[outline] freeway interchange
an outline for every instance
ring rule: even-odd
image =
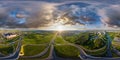
[[[62,38],[62,36],[58,33],[60,32],[56,32],[53,37],[50,41],[50,44],[49,42],[48,46],[44,49],[45,50],[40,53],[36,55],[30,56],[19,56],[22,44],[22,40],[24,40],[22,35],[18,40],[18,43],[16,49],[16,51],[12,54],[11,54],[8,56],[2,56],[2,54],[0,54],[1,56],[0,55],[0,60],[16,60],[20,58],[26,58],[24,59],[29,58],[33,58],[33,59],[38,57],[42,57],[44,55],[49,51],[49,55],[45,58],[42,59],[45,60],[73,60],[70,58],[65,58],[57,56],[55,50],[55,45],[60,45],[60,46],[64,45],[62,46],[66,45],[70,45],[76,47],[79,51],[79,55],[78,56],[80,57],[75,60],[82,60],[80,59],[85,60],[120,60],[120,58],[118,57],[114,57],[116,58],[112,57],[112,51],[119,56],[120,56],[120,53],[117,49],[113,48],[111,50],[111,45],[112,47],[111,42],[112,40],[107,32],[105,32],[105,35],[107,39],[106,45],[102,48],[98,49],[91,51],[93,50],[90,51],[89,49],[85,49],[85,48],[81,46],[76,44],[70,43],[67,41],[63,39],[63,41],[67,44],[56,44],[55,40],[56,42],[56,37],[59,36]],[[88,51],[92,52],[101,50],[104,49],[105,49],[107,56],[108,57],[97,57],[87,54],[86,51]],[[41,44],[37,44],[35,45],[39,45]]]

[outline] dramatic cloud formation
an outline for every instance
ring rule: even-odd
[[[46,19],[47,14],[48,15],[52,15],[51,14],[52,11],[49,10],[54,10],[53,5],[48,3],[42,2],[37,3],[39,2],[31,2],[27,1],[29,2],[3,2],[3,4],[1,4],[0,13],[0,27],[15,28],[34,28],[46,26],[46,24],[47,24],[51,21],[50,19]]]
[[[68,20],[65,24],[69,24],[73,25],[77,24],[84,25],[88,28],[89,28],[100,27],[101,25],[102,24],[100,19],[97,13],[96,9],[97,8],[90,5],[92,4],[83,3],[79,2],[76,2],[72,3],[66,4],[59,6],[58,7],[59,10],[57,11],[62,11],[61,16],[60,13],[56,13],[60,15],[59,16],[62,18],[66,18],[64,17],[68,18],[69,22]],[[97,25],[95,26],[94,26],[91,25]],[[92,27],[90,27],[91,26],[92,26]]]
[[[63,25],[69,25],[79,27],[84,26],[85,28],[92,29],[104,29],[104,27],[107,28],[119,28],[120,26],[120,5],[116,3],[109,2],[105,4],[103,3],[105,2],[99,2],[99,0],[93,2],[91,1],[80,1],[78,2],[77,0],[75,1],[70,1],[72,2],[67,1],[67,0],[63,2],[63,0],[59,1],[55,0],[56,1],[49,1],[45,0],[45,2],[41,1],[14,1],[1,1],[0,4],[0,28],[34,28],[49,27],[56,24],[57,23]]]
[[[103,9],[99,10],[99,14],[101,15],[102,19],[101,19],[106,26],[111,27],[120,27],[120,5],[112,5],[108,7]]]

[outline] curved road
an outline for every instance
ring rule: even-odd
[[[111,43],[110,36],[109,38],[108,34],[106,34],[107,40],[108,38],[108,42],[107,49],[109,55],[110,53],[109,57],[97,57],[91,56],[85,53],[85,51],[81,48],[79,47],[81,46],[77,46],[79,45],[68,43],[71,45],[79,49],[80,53],[79,57],[81,58],[79,59],[86,60],[120,60],[120,57],[116,58],[112,58],[111,55],[111,48],[110,50]],[[0,57],[0,60],[15,60],[19,58],[19,54],[21,47],[22,43],[21,42],[22,38],[20,38],[18,44],[17,48],[15,52],[9,56],[5,57]],[[57,36],[57,32],[54,38],[53,38],[49,45],[50,47],[51,45],[50,54],[48,57],[48,58],[45,59],[47,60],[53,60],[58,59],[55,54],[54,49],[54,45],[53,47],[55,37]],[[63,60],[63,59],[62,58],[62,60]]]
[[[111,48],[110,50],[111,43],[109,35],[106,33],[106,36],[108,40],[108,43],[107,48],[109,53],[110,51],[109,55],[110,54],[109,56],[111,57],[97,57],[91,56],[87,54],[86,54],[84,50],[78,46],[79,45],[68,43],[71,45],[79,49],[80,53],[79,57],[81,58],[79,59],[86,60],[120,60],[120,57],[116,58],[112,58],[111,55]]]
[[[0,57],[0,60],[15,60],[19,58],[19,53],[21,48],[22,42],[22,40],[21,42],[22,38],[19,38],[18,47],[17,45],[16,51],[12,54],[8,56],[2,57]]]

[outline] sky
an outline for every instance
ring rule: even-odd
[[[0,3],[0,29],[54,29],[58,27],[64,28],[69,30],[70,29],[90,29],[120,29],[120,1],[114,0],[107,0],[103,1],[99,0],[28,0],[24,1],[14,0],[1,0]]]

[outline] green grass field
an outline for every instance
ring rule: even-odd
[[[25,35],[23,40],[23,44],[45,44],[50,42],[53,36],[53,34],[51,33],[49,34],[45,33],[47,34],[42,34],[38,33],[40,34],[36,33],[30,33]]]
[[[114,42],[113,40],[112,44],[116,49],[120,51],[120,42]]]
[[[3,46],[5,47],[0,47],[0,52],[5,55],[8,55],[14,52],[14,47],[12,46]]]
[[[85,51],[88,55],[97,56],[103,57],[103,55],[105,56],[104,52],[106,52],[106,47],[104,47],[106,42],[105,37],[106,36],[102,35],[104,37],[101,37],[95,33],[92,33],[92,35],[93,36],[88,35],[90,34],[91,34],[91,33],[87,32],[79,32],[81,33],[73,34],[75,33],[71,34],[61,34],[61,35],[59,34],[57,35],[54,41],[55,52],[59,57],[70,58],[78,58],[79,54],[80,54],[79,50],[75,47],[70,45],[71,44],[76,44],[81,46],[85,48],[87,50]],[[38,54],[44,51],[44,50],[48,45],[53,38],[55,34],[54,33],[46,32],[39,32],[41,33],[33,32],[26,32],[28,33],[24,34],[24,39],[23,37],[22,43],[24,46],[24,56],[33,56]],[[11,46],[1,47],[0,45],[0,52],[1,52],[6,55],[7,55],[14,52],[15,50],[13,49],[16,49]],[[119,42],[116,42],[112,41],[113,46],[120,51],[120,47]],[[41,57],[33,59],[28,59],[31,60],[38,60],[42,58],[47,58],[45,57],[49,56],[49,50],[46,54]],[[9,43],[16,41],[15,38],[13,39],[7,40],[4,42]],[[109,36],[113,38],[112,39],[114,38],[114,34],[112,33],[108,33],[111,35]],[[113,54],[113,56],[118,56],[115,54]],[[28,60],[26,59],[19,59],[22,60]],[[15,48],[17,45],[18,44],[15,44]],[[104,39],[105,41],[105,42],[103,41]],[[93,38],[89,38],[91,37],[92,37]],[[16,38],[18,38],[17,36]]]
[[[71,43],[82,45],[86,43],[87,40],[88,42],[89,36],[89,32],[78,32],[77,34],[75,33],[71,33],[70,32],[66,33],[65,34],[63,33],[62,35],[65,40]]]
[[[20,58],[17,60],[43,60],[48,57],[50,52],[50,48],[49,48],[46,54],[40,57],[34,58]]]
[[[31,56],[36,55],[42,52],[42,50],[43,52],[46,47],[46,45],[27,45],[25,46],[24,47],[24,56]]]
[[[72,46],[68,45],[56,45],[55,47],[55,51],[58,56],[64,57],[68,57],[73,58],[78,57],[79,53],[79,50],[76,48]]]
[[[64,39],[60,36],[57,36],[55,40],[55,44],[66,44],[67,42],[63,40]]]

